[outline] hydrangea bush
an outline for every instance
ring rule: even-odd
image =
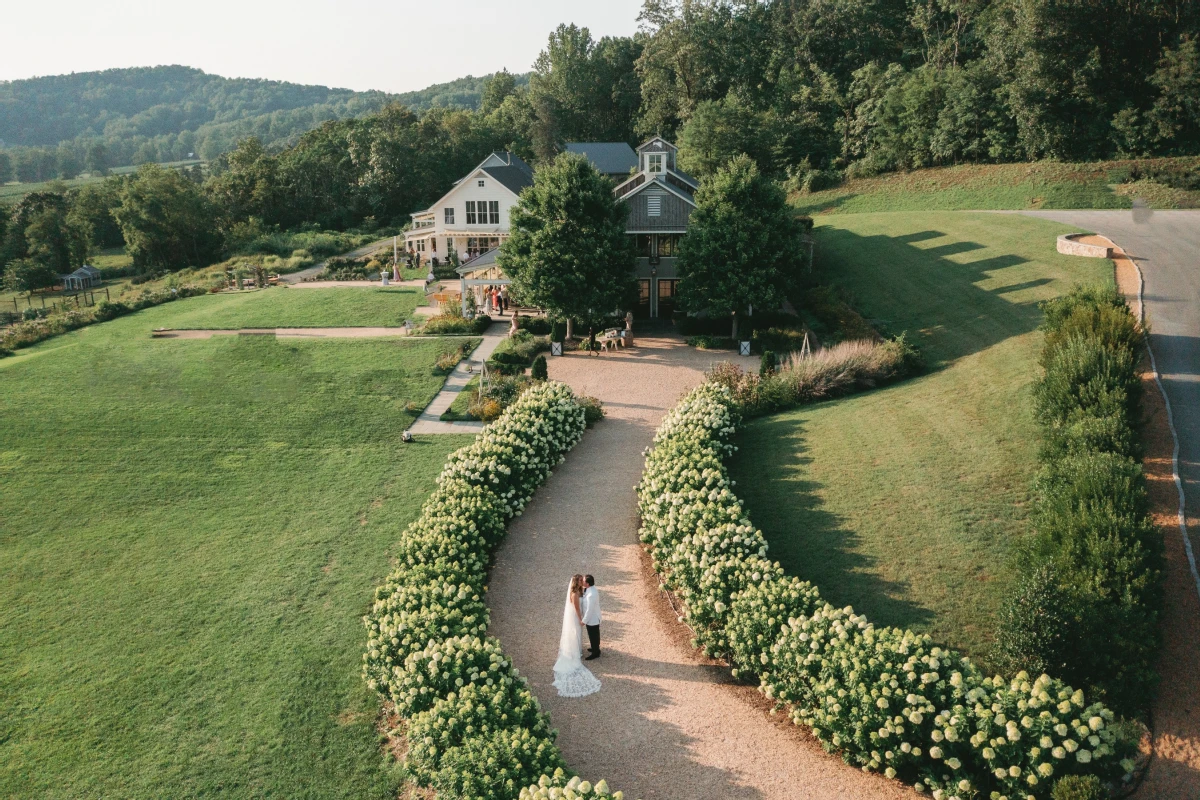
[[[484,586],[491,552],[504,536],[506,522],[522,512],[535,490],[579,440],[585,428],[585,412],[564,384],[544,381],[526,391],[471,444],[451,454],[419,518],[403,533],[396,552],[397,567],[376,591],[374,604],[363,620],[369,634],[362,673],[368,685],[394,704],[397,714],[407,721],[407,770],[416,784],[433,789],[439,798],[515,800],[533,790],[560,792],[552,797],[610,797],[603,782],[593,786],[568,775],[548,721],[525,682],[495,639],[485,637],[489,619]]]
[[[779,564],[768,561],[766,540],[748,519],[722,461],[734,451],[731,440],[741,419],[730,387],[709,381],[688,394],[665,418],[650,449],[638,491],[643,526],[640,534],[665,585],[679,596],[697,644],[710,655],[727,659],[737,676],[757,676],[761,691],[849,763],[905,781],[941,800],[1038,800],[1049,797],[1055,780],[1066,775],[1093,775],[1114,783],[1131,773],[1134,743],[1122,738],[1112,712],[1100,704],[1087,704],[1083,694],[1045,675],[1033,679],[1021,672],[1011,681],[986,676],[969,659],[934,645],[928,636],[895,628],[877,628],[850,608],[837,609],[822,601],[815,586],[786,575]],[[549,781],[529,798],[559,797]]]

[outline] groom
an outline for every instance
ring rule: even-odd
[[[601,653],[600,648],[600,626],[601,618],[600,611],[599,594],[595,586],[595,578],[589,574],[585,576],[586,589],[582,597],[582,621],[586,627],[590,644],[589,654],[584,660],[591,660],[599,657]]]

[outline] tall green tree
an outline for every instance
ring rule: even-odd
[[[687,233],[681,241],[677,267],[680,275],[680,299],[689,311],[707,311],[713,314],[732,316],[732,337],[737,338],[739,316],[755,309],[777,310],[793,286],[803,259],[802,229],[780,186],[762,175],[752,159],[742,154],[701,183]]]
[[[30,293],[55,286],[58,280],[58,272],[50,266],[33,259],[27,258],[14,261],[8,264],[3,274],[3,286],[10,291],[21,293]]]
[[[58,273],[67,273],[83,265],[90,251],[91,237],[90,227],[83,221],[72,217],[64,207],[45,209],[31,216],[24,232],[29,258],[50,268]]]
[[[534,184],[523,191],[519,203],[510,210],[511,236],[501,244],[498,263],[512,281],[512,292],[521,302],[545,308],[552,316],[587,326],[594,347],[596,326],[604,319],[627,308],[633,297],[634,247],[625,230],[627,207],[614,199],[611,184],[583,157],[565,152],[537,171]]]
[[[171,270],[206,264],[216,260],[220,253],[220,240],[216,230],[216,213],[198,187],[179,172],[148,164],[141,167],[133,178],[122,184],[121,202],[114,213],[135,266]]]

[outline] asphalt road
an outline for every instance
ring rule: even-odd
[[[1175,427],[1180,438],[1180,473],[1185,485],[1188,519],[1193,522],[1200,516],[1200,210],[1154,211],[1143,209],[1136,211],[1031,211],[1022,213],[1054,220],[1104,235],[1123,248],[1140,266],[1145,281],[1144,298],[1152,344],[1165,390],[1172,406]],[[1200,531],[1192,527],[1193,548],[1200,549]]]

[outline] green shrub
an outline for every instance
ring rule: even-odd
[[[802,350],[805,333],[802,329],[776,327],[754,330],[750,338],[753,350],[760,353],[771,350],[784,355]]]
[[[541,380],[543,381],[548,379],[548,369],[546,359],[544,355],[538,355],[534,360],[531,369],[531,377],[535,380]]]
[[[517,318],[519,329],[523,330],[535,335],[548,335],[552,333],[553,325],[546,317],[521,316]]]
[[[585,416],[586,427],[591,428],[597,422],[604,417],[605,413],[601,401],[595,397],[587,396],[581,396],[577,398],[578,405],[583,409]]]
[[[498,372],[505,374],[512,374],[522,372],[529,366],[538,353],[549,350],[549,341],[544,337],[536,337],[527,331],[518,330],[515,334],[501,341],[489,359],[489,367]]]
[[[1118,414],[1127,419],[1134,418],[1132,412],[1140,399],[1141,385],[1137,376],[1132,352],[1124,349],[1114,350],[1106,347],[1098,340],[1080,335],[1074,335],[1045,350],[1043,357],[1045,374],[1034,388],[1035,410],[1040,423],[1050,428],[1069,424],[1085,416],[1102,416]]]
[[[686,340],[687,345],[703,350],[712,350],[723,349],[728,350],[737,348],[737,342],[729,337],[705,335],[690,336]]]
[[[1055,782],[1051,795],[1051,800],[1107,800],[1109,794],[1098,777],[1091,775],[1067,775]]]
[[[1078,309],[1095,310],[1104,308],[1123,309],[1128,311],[1128,304],[1114,285],[1098,285],[1096,286],[1076,286],[1068,294],[1045,301],[1039,305],[1044,315],[1043,330],[1049,333],[1059,330]]]
[[[772,374],[776,371],[778,366],[776,356],[773,350],[768,349],[763,351],[760,361],[760,367],[759,372],[760,376],[768,376]]]
[[[551,342],[565,342],[567,326],[565,321],[555,321],[552,326],[550,337]]]
[[[1058,572],[1051,560],[1035,567],[1020,580],[1001,611],[995,651],[997,664],[1010,673],[1025,671],[1031,674],[1054,674],[1067,681],[1073,681],[1074,648],[1080,644],[1078,617],[1080,612],[1079,603],[1072,593],[1060,585]]]
[[[490,327],[492,320],[488,315],[479,315],[469,320],[460,315],[452,314],[441,314],[426,319],[420,330],[422,334],[429,335],[482,334]]]

